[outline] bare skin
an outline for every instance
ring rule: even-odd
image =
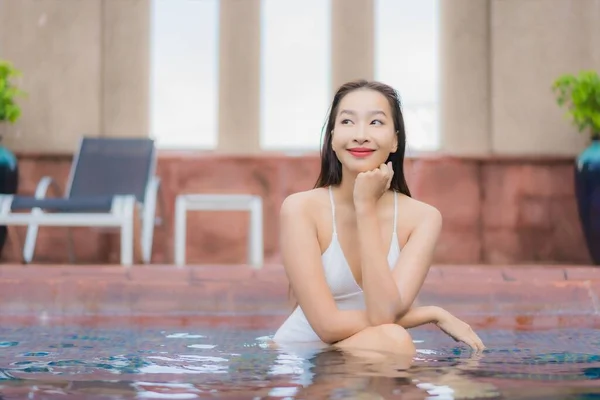
[[[339,311],[336,307],[324,277],[320,258],[327,248],[332,238],[332,222],[331,209],[327,189],[316,189],[294,195],[286,200],[292,210],[291,215],[285,215],[287,207],[282,208],[282,217],[288,220],[287,229],[282,234],[283,241],[290,243],[291,249],[303,250],[304,257],[300,257],[295,251],[284,252],[284,263],[290,266],[287,268],[295,295],[308,319],[316,324],[329,324],[331,315],[338,317],[345,321],[341,326],[347,329],[335,332],[331,338],[325,337],[325,341],[344,348],[350,347],[358,349],[379,350],[388,352],[396,350],[403,354],[413,354],[415,350],[410,336],[394,317],[387,321],[373,325],[364,311]],[[415,229],[409,225],[418,223],[420,215],[436,218],[435,210],[424,204],[403,195],[399,195],[397,232],[402,252],[393,273],[406,282],[414,284],[406,289],[406,293],[413,293],[412,297],[406,297],[405,301],[411,304],[419,290],[427,272],[426,266],[421,277],[405,278],[403,276],[412,272],[408,267],[401,272],[403,265],[415,258],[405,249],[410,233]],[[336,220],[339,241],[356,282],[365,290],[360,258],[360,249],[355,211],[351,205],[336,200]],[[385,256],[392,240],[393,220],[393,192],[388,192],[380,199],[376,212],[381,228],[380,232],[382,247],[381,253]],[[286,253],[288,257],[308,260],[309,255],[312,262],[296,266],[296,262],[286,263]],[[416,326],[435,320],[431,317],[412,322]],[[414,246],[416,252],[428,243]],[[303,301],[302,295],[307,297],[308,301]],[[430,260],[422,260],[423,265]]]
[[[333,148],[342,166],[342,183],[333,189],[336,208],[335,222],[341,247],[356,282],[362,288],[365,298],[366,310],[338,310],[325,279],[321,257],[332,241],[332,213],[327,189],[321,188],[293,194],[284,201],[281,209],[280,228],[283,263],[295,297],[312,327],[323,342],[347,349],[382,351],[399,355],[414,355],[415,349],[411,337],[405,329],[427,323],[435,323],[451,336],[477,349],[483,349],[483,344],[469,326],[439,307],[412,307],[428,272],[442,225],[441,215],[435,207],[398,193],[397,232],[401,253],[393,269],[387,265],[387,254],[392,240],[394,208],[394,193],[389,190],[393,172],[391,165],[383,164],[390,153],[396,151],[397,144],[393,126],[390,122],[391,108],[386,98],[375,91],[361,90],[349,94],[341,101],[332,141]],[[348,151],[353,147],[367,147],[373,150],[370,156],[357,158]]]

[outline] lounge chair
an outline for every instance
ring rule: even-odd
[[[0,195],[0,225],[13,226],[28,225],[26,239],[23,248],[23,262],[30,263],[33,258],[39,226],[82,227],[109,227],[120,228],[121,242],[121,265],[131,266],[134,262],[134,256],[147,264],[151,261],[154,226],[163,222],[155,216],[159,195],[160,181],[155,175],[156,153],[153,139],[90,138],[83,137],[71,168],[65,196],[57,198],[47,198],[46,194],[49,188],[58,189],[55,181],[50,177],[41,178],[33,198],[16,195]],[[74,260],[71,234],[69,230],[69,258]],[[16,240],[14,229],[10,234]],[[134,243],[139,239],[139,247]],[[27,210],[31,212],[19,212]]]

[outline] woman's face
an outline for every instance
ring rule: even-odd
[[[397,150],[398,143],[393,122],[392,109],[386,97],[377,91],[368,89],[361,89],[349,93],[343,97],[339,104],[332,134],[332,147],[343,167],[351,172],[358,173],[375,169],[386,162],[390,154]]]

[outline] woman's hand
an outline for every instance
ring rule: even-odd
[[[390,187],[394,172],[390,161],[388,164],[382,164],[377,168],[373,170],[359,173],[355,182],[353,196],[355,207],[366,206],[374,206],[380,198]]]
[[[451,337],[458,342],[462,342],[468,345],[474,350],[481,351],[485,349],[485,347],[482,341],[469,325],[448,312],[444,310],[440,314],[440,316],[436,324],[439,328]]]

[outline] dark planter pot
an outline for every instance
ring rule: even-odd
[[[5,147],[0,145],[0,194],[16,194],[18,187],[18,164],[15,155]],[[0,254],[1,256],[7,237],[7,226],[0,226]]]
[[[600,265],[600,139],[595,139],[588,148],[583,151],[577,159],[575,173],[575,185],[579,214],[589,252],[595,265]]]

